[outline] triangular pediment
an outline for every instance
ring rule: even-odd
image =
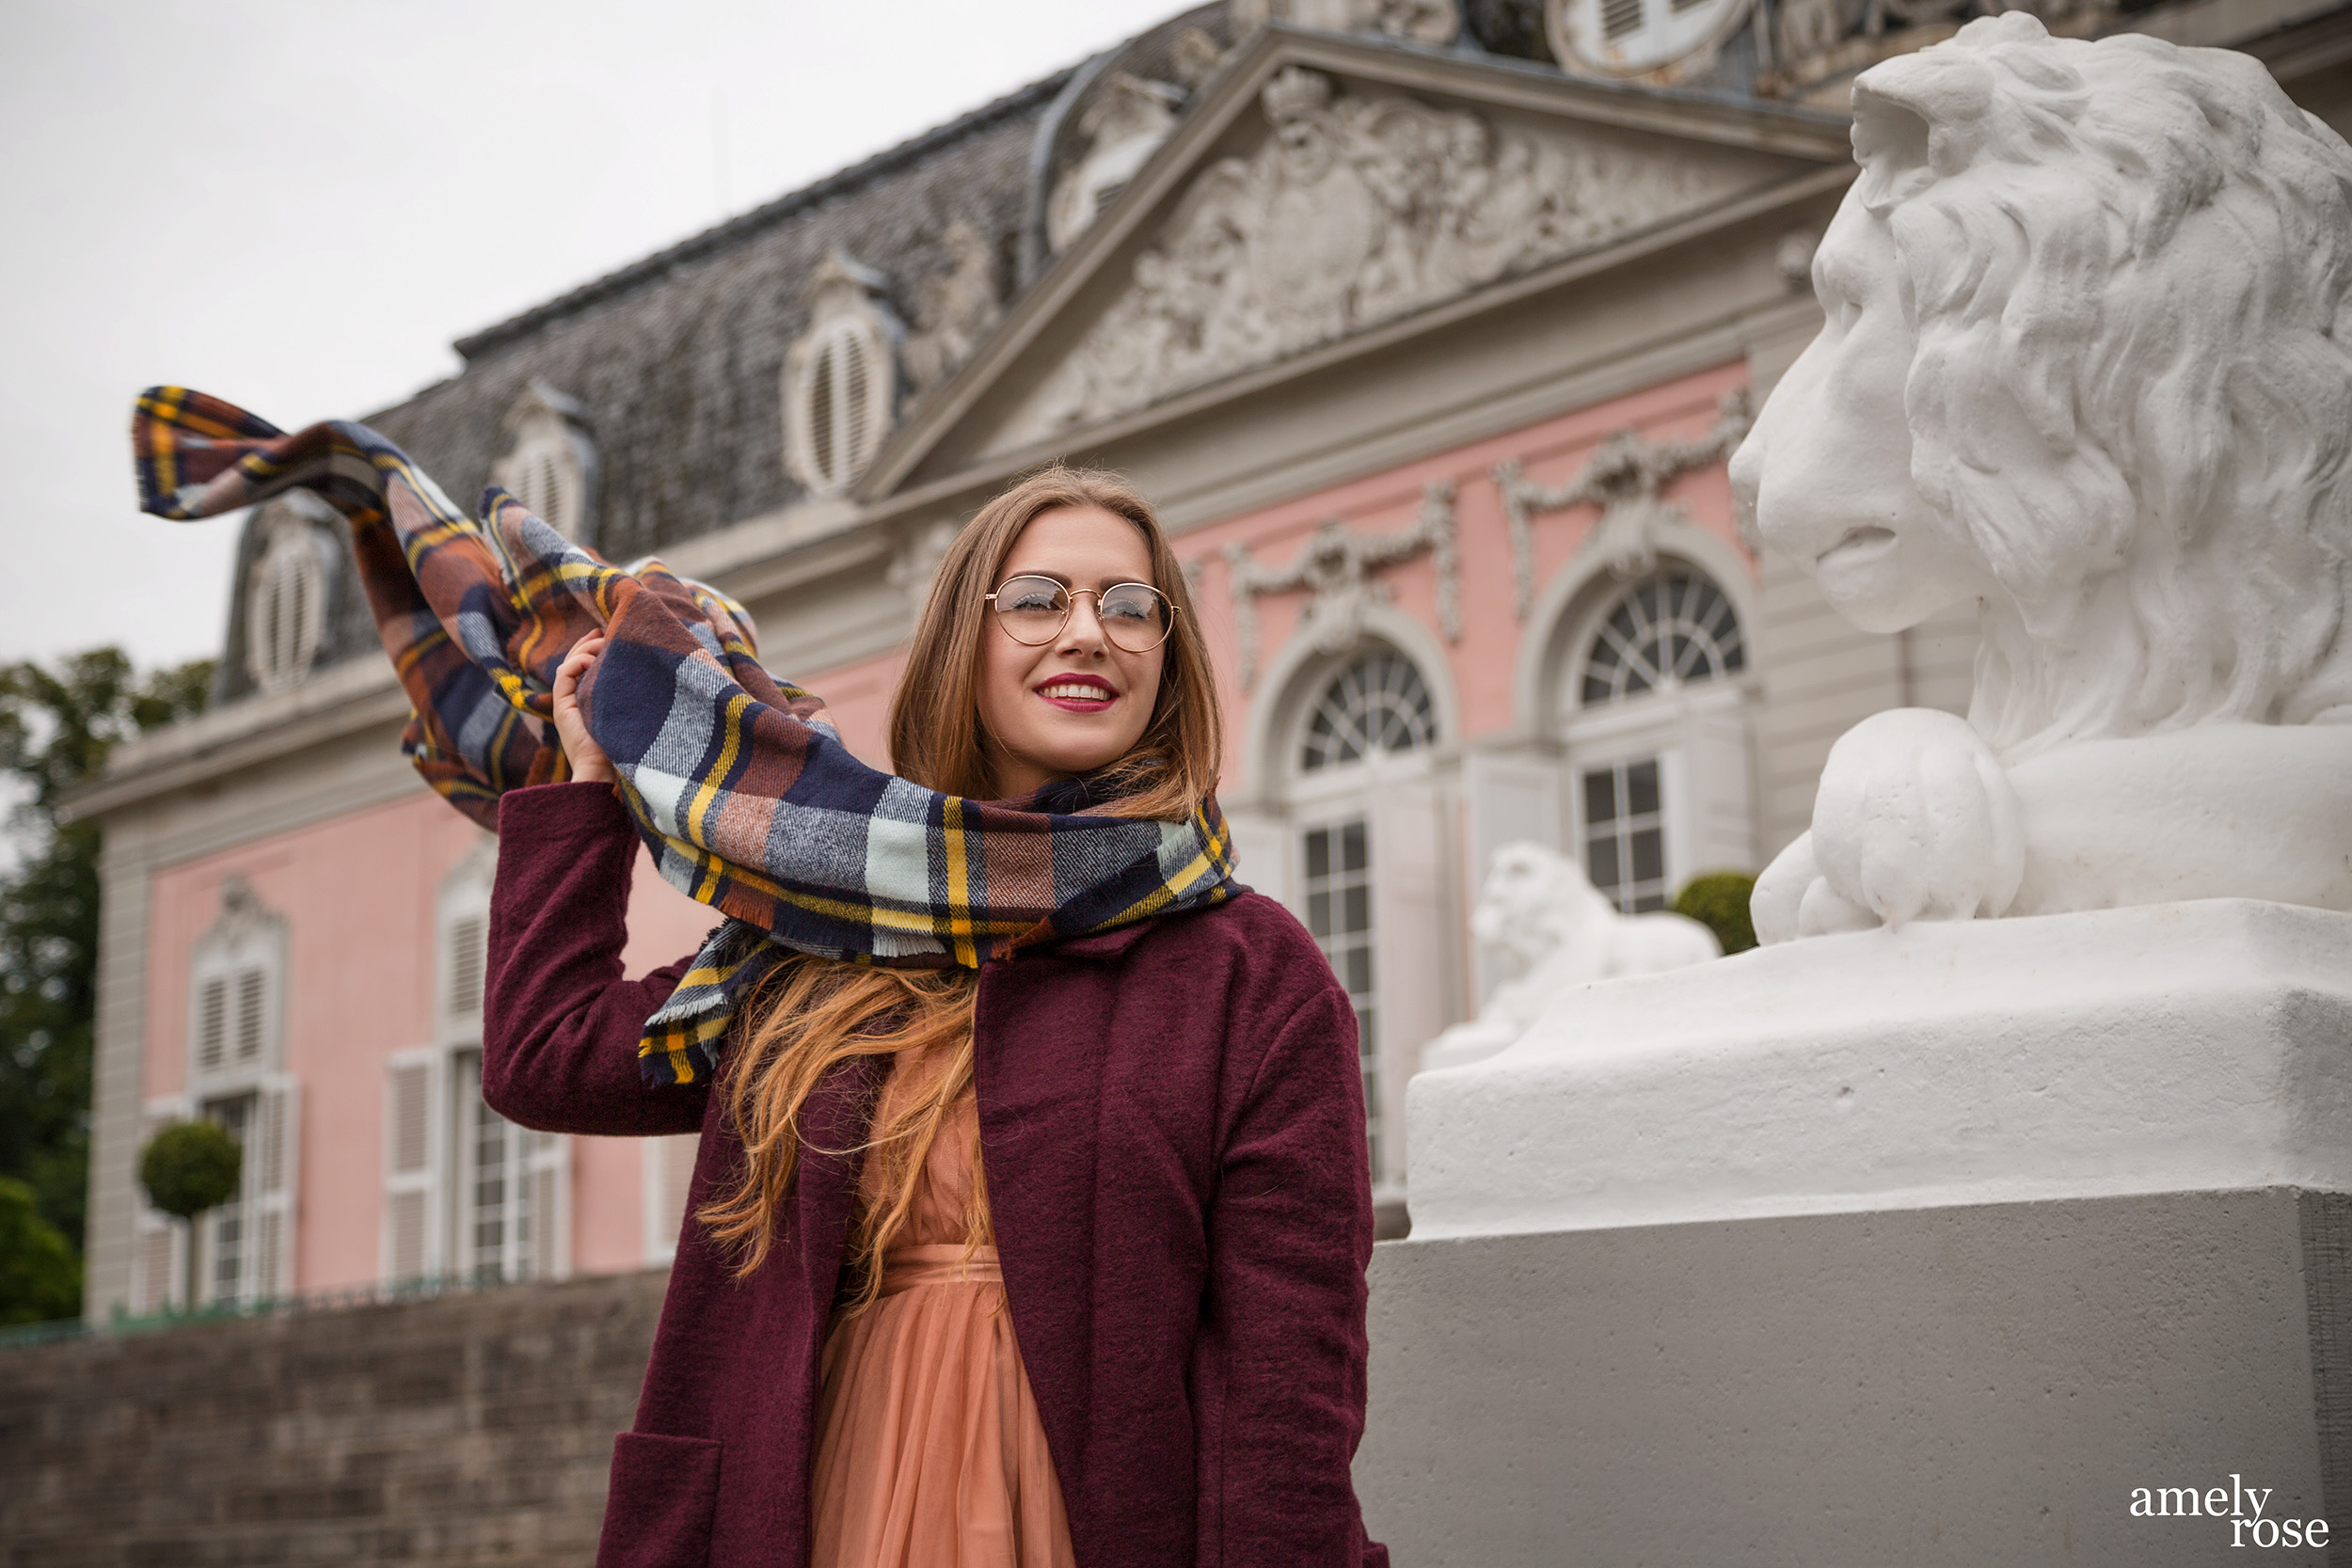
[[[1473,301],[1764,194],[1851,168],[1844,121],[1833,117],[1578,82],[1532,68],[1274,27],[1237,49],[1171,138],[964,367],[896,436],[861,488],[877,497],[978,462],[1073,448],[1222,388],[1337,355],[1419,320],[1449,319]]]

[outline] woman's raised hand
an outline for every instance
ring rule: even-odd
[[[569,764],[571,776],[575,782],[613,783],[617,775],[608,756],[590,736],[578,698],[579,683],[596,664],[607,642],[604,635],[587,636],[573,647],[557,670],[552,688],[553,717],[559,739]]]

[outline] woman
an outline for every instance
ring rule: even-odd
[[[1212,907],[1043,944],[973,970],[906,970],[796,957],[771,974],[727,1039],[717,1078],[650,1089],[640,1078],[637,1043],[687,965],[623,979],[624,912],[637,842],[578,699],[603,646],[585,640],[557,673],[554,714],[574,781],[512,791],[501,798],[483,1090],[494,1109],[529,1127],[589,1134],[703,1132],[691,1198],[634,1428],[617,1440],[600,1564],[1020,1565],[1386,1563],[1363,1531],[1348,1472],[1364,1406],[1364,1280],[1373,1229],[1353,1012],[1312,941],[1277,903],[1246,891]],[[1215,784],[1218,709],[1180,568],[1143,499],[1108,476],[1054,469],[1016,484],[965,529],[941,567],[892,706],[892,755],[905,779],[957,797],[1048,800],[1140,818],[1182,818]]]

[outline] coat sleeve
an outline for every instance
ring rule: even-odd
[[[674,989],[688,960],[662,967],[634,982],[624,978],[626,911],[638,844],[626,815],[607,784],[573,783],[510,791],[500,800],[499,853],[491,905],[488,983],[485,1001],[483,1093],[490,1107],[515,1122],[544,1132],[623,1135],[688,1132],[701,1129],[708,1097],[707,1085],[649,1086],[641,1078],[637,1050],[645,1021]]]
[[[1386,1565],[1386,1550],[1365,1538],[1350,1468],[1362,1432],[1366,1402],[1366,1279],[1374,1232],[1364,1104],[1354,1015],[1343,993],[1333,984],[1306,1000],[1282,1025],[1258,1066],[1225,1148],[1210,1220],[1211,1307],[1225,1340],[1226,1367],[1219,1521],[1223,1550],[1204,1559],[1254,1567]]]

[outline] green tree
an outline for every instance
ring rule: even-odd
[[[198,1299],[199,1247],[196,1243],[196,1221],[202,1213],[235,1199],[241,1183],[242,1146],[224,1127],[207,1120],[172,1123],[159,1130],[142,1152],[137,1174],[153,1208],[181,1219],[188,1227],[186,1300],[192,1307]]]
[[[1749,909],[1756,878],[1741,872],[1719,872],[1699,876],[1682,889],[1674,901],[1672,911],[1700,922],[1714,931],[1726,956],[1758,946]]]
[[[94,823],[58,821],[59,805],[74,789],[98,778],[115,743],[202,709],[211,683],[210,660],[141,675],[119,649],[101,648],[48,664],[0,665],[0,770],[17,797],[8,824],[19,853],[14,866],[0,874],[0,1175],[29,1185],[37,1213],[64,1237],[78,1262],[84,1230],[99,915],[99,832]]]
[[[38,1213],[33,1189],[23,1181],[0,1178],[0,1326],[45,1322],[75,1316],[81,1310],[82,1273],[79,1259],[64,1237]]]

